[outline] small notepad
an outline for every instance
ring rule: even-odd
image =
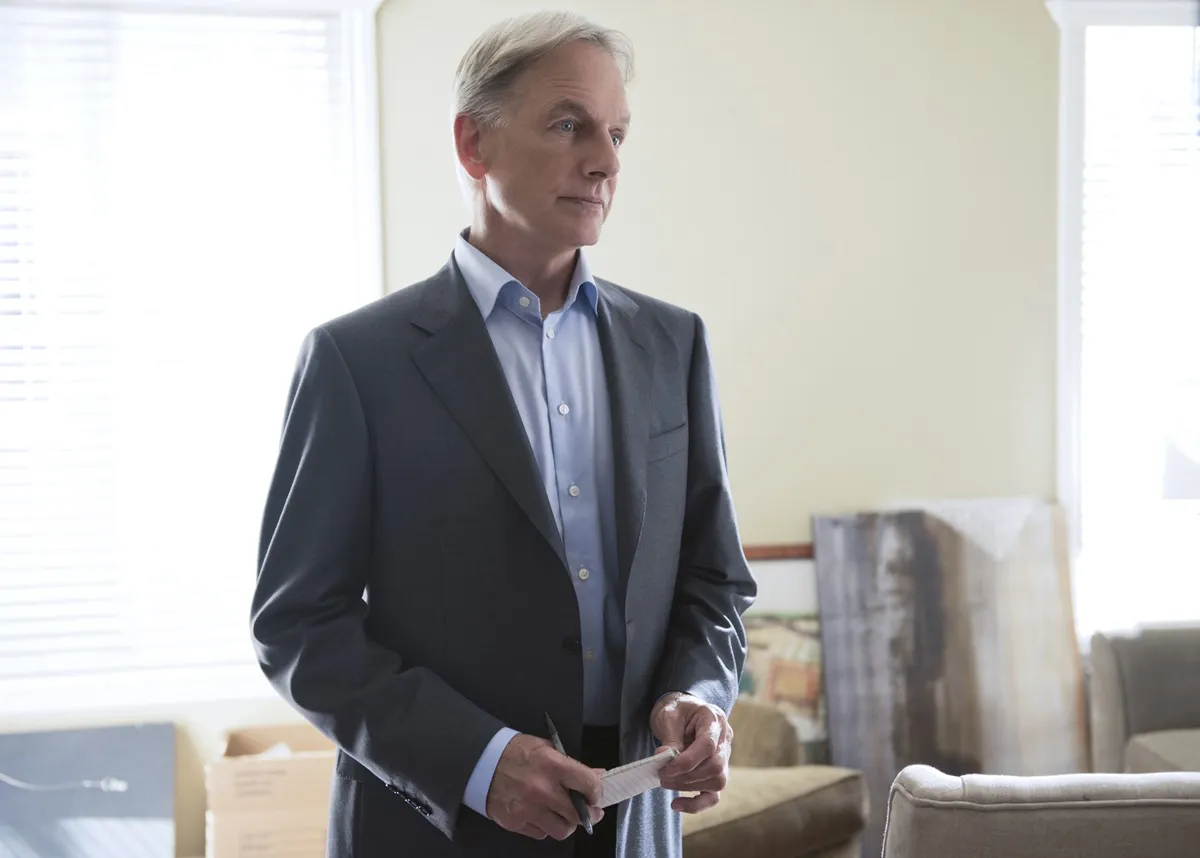
[[[660,786],[659,770],[678,755],[678,751],[672,747],[666,751],[607,771],[602,777],[602,793],[600,807],[606,807],[616,804],[655,787]]]

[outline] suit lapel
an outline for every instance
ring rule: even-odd
[[[453,259],[431,281],[420,310],[414,316],[413,323],[431,334],[430,339],[413,353],[416,365],[475,447],[566,566],[565,553],[531,447],[483,319]]]
[[[598,327],[611,406],[619,577],[623,583],[627,581],[640,537],[645,514],[648,426],[653,359],[643,330],[637,318],[638,304],[611,284],[597,279],[598,291],[601,299],[598,303]]]

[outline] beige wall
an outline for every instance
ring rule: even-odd
[[[700,311],[711,327],[725,411],[734,487],[747,542],[806,540],[810,513],[853,509],[904,497],[1052,493],[1056,73],[1056,31],[1040,0],[740,0],[736,3],[615,0],[607,3],[564,3],[630,33],[640,54],[630,100],[635,114],[617,207],[594,259],[600,274]],[[380,13],[387,269],[393,289],[427,275],[443,263],[464,217],[454,176],[448,124],[448,88],[458,56],[486,23],[530,5],[494,0],[390,0]],[[203,761],[219,754],[221,734],[232,727],[295,718],[281,701],[101,713],[94,717],[0,722],[0,731],[151,719],[180,723],[179,855],[199,855],[203,848]]]
[[[731,471],[744,538],[749,543],[808,539],[810,513],[852,510],[910,498],[1053,493],[1057,30],[1040,0],[742,0],[726,3],[687,0],[560,2],[630,34],[639,54],[630,94],[634,117],[614,212],[593,257],[598,274],[701,312],[711,328],[726,419]],[[449,85],[458,57],[478,31],[496,18],[545,5],[497,0],[390,0],[380,13],[387,271],[390,289],[424,278],[442,264],[465,217],[455,182],[448,122]]]

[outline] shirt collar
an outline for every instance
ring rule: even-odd
[[[531,309],[537,309],[537,297],[515,278],[489,257],[467,241],[467,230],[458,235],[454,250],[454,259],[466,282],[467,287],[485,320],[490,316],[506,287],[513,289],[531,298],[532,304]],[[596,310],[598,299],[597,289],[584,253],[580,250],[577,255],[577,260],[563,310],[570,308],[581,291],[594,312]]]

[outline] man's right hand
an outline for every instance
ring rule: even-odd
[[[590,768],[558,752],[548,740],[520,733],[508,743],[496,767],[487,795],[486,808],[488,817],[507,830],[540,840],[548,836],[561,841],[569,837],[580,823],[567,790],[574,789],[583,795],[588,804],[593,825],[605,813],[598,806],[601,793],[601,770]]]

